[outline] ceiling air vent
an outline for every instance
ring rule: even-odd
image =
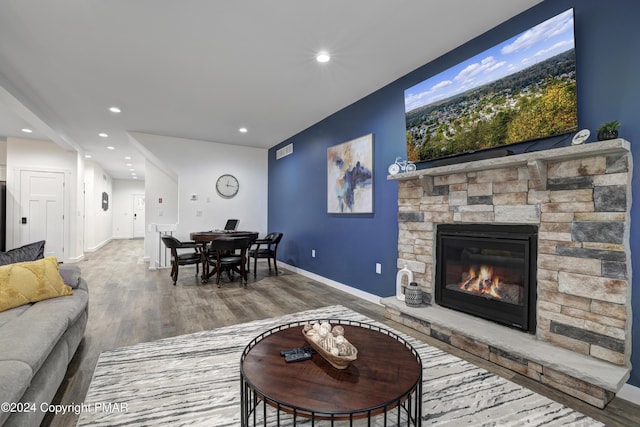
[[[281,148],[276,151],[276,159],[278,160],[289,155],[293,153],[293,144],[291,143]]]

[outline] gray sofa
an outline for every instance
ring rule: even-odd
[[[71,282],[62,265],[60,271],[65,282],[73,288],[73,295],[54,298],[13,308],[0,313],[0,404],[5,404],[0,410],[0,426],[38,426],[46,414],[49,406],[65,376],[69,364],[84,335],[88,317],[88,307],[89,295],[86,281],[80,277],[79,269]]]

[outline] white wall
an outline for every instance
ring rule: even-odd
[[[7,157],[7,142],[6,138],[1,138],[0,136],[0,165],[6,165]]]
[[[126,180],[114,179],[112,182],[113,189],[112,206],[113,226],[112,233],[113,238],[133,238],[133,216],[134,212],[133,199],[134,195],[145,195],[145,182],[141,180]]]
[[[267,231],[268,151],[264,149],[139,133],[131,133],[131,137],[155,157],[152,161],[147,161],[145,174],[146,192],[146,214],[147,224],[159,223],[163,224],[176,223],[177,227],[174,235],[181,239],[188,239],[191,232],[223,228],[228,217],[240,219],[239,229],[259,232],[263,236]],[[231,199],[224,199],[217,194],[215,188],[216,178],[225,173],[234,174],[240,182],[240,189],[237,196]],[[155,242],[149,242],[149,256],[155,249]],[[173,185],[175,175],[178,177],[177,190]],[[191,194],[198,196],[196,201],[191,200]],[[162,205],[157,201],[160,197],[164,198]]]
[[[86,161],[84,173],[85,189],[85,217],[84,226],[85,230],[84,251],[89,252],[95,251],[110,241],[112,237],[113,219],[112,198],[113,200],[112,180],[110,176],[104,171],[100,165],[92,161]],[[106,212],[102,208],[102,193],[107,192],[109,199],[109,208]]]
[[[150,268],[156,268],[159,264],[159,248],[161,247],[158,233],[154,227],[154,224],[177,224],[178,220],[178,183],[172,174],[168,174],[166,170],[147,160],[145,163],[145,222],[146,226],[144,255],[145,259],[149,261]]]
[[[77,173],[75,174],[76,202],[75,211],[71,209],[71,216],[70,220],[72,224],[70,232],[70,244],[72,247],[70,251],[75,256],[69,257],[68,261],[78,262],[84,258],[84,225],[85,217],[84,213],[85,197],[84,186],[85,188],[84,177],[85,163],[84,158],[78,154],[76,156],[76,167]]]
[[[78,153],[64,150],[54,142],[21,138],[8,137],[6,153],[7,175],[7,249],[15,248],[20,238],[20,230],[18,221],[14,211],[19,208],[15,201],[19,199],[17,179],[21,170],[30,170],[64,172],[69,179],[66,183],[65,193],[70,198],[65,203],[65,226],[68,230],[64,235],[64,244],[65,250],[64,261],[69,262],[82,258],[81,246],[83,231],[78,226],[77,216],[81,214],[82,209],[79,186],[82,181],[82,172],[78,170],[83,164],[78,158]]]

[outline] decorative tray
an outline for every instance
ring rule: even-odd
[[[304,337],[314,350],[333,366],[338,369],[346,369],[351,362],[357,359],[357,349],[344,336],[344,329],[340,324],[333,327],[328,322],[316,323],[304,325],[303,330]]]

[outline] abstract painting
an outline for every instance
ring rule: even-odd
[[[327,213],[342,213],[346,214],[357,213],[373,213],[373,134],[369,134],[328,148],[327,153]]]

